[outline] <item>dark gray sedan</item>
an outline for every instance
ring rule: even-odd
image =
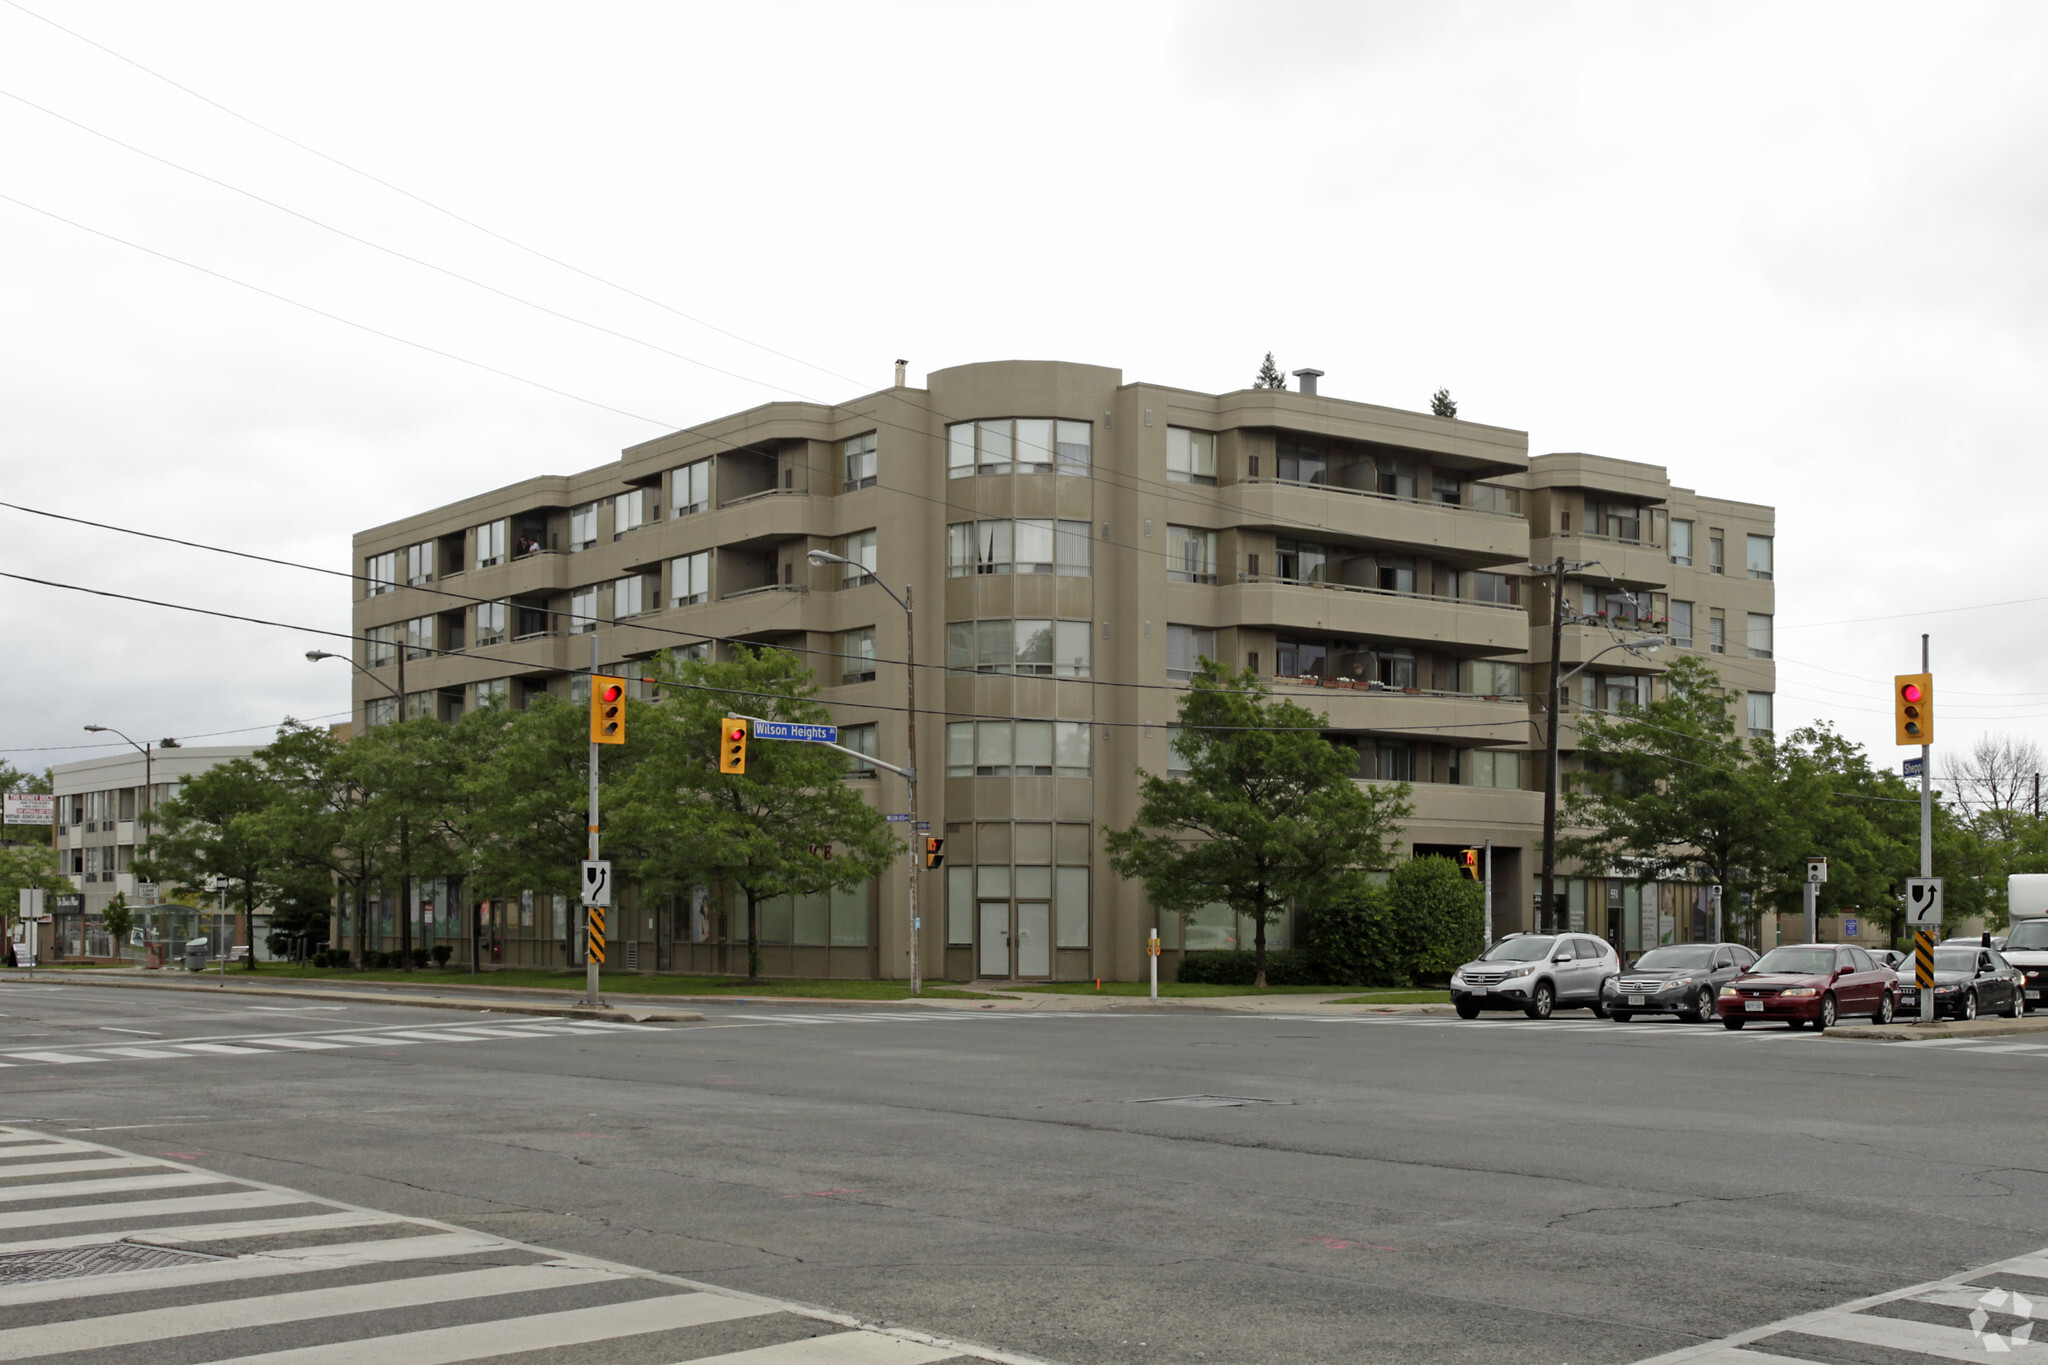
[[[1638,1014],[1674,1014],[1688,1021],[1713,1021],[1716,1017],[1715,1002],[1720,986],[1756,963],[1756,954],[1740,944],[1676,944],[1652,949],[1605,984],[1602,1000],[1610,1017],[1623,1023]]]
[[[2016,1018],[2026,1010],[2022,973],[1993,948],[1941,945],[1933,949],[1935,1016],[1966,1020],[1993,1013]],[[1901,1019],[1918,1018],[1921,1008],[1910,962],[1899,974],[1901,987],[1897,1013]]]

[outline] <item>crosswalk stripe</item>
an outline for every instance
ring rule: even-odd
[[[84,1222],[137,1219],[159,1216],[193,1214],[306,1203],[305,1197],[265,1190],[246,1190],[228,1194],[178,1197],[154,1200],[99,1203],[47,1209],[0,1213],[0,1229],[14,1229]]]
[[[154,1245],[171,1245],[187,1242],[211,1242],[303,1232],[395,1224],[405,1221],[397,1216],[367,1212],[346,1211],[294,1217],[194,1224],[139,1230],[128,1228],[91,1233],[0,1242],[0,1256],[25,1251],[61,1250],[103,1244],[133,1238]]]
[[[450,1303],[468,1299],[583,1286],[618,1278],[614,1272],[596,1267],[540,1264],[464,1271],[407,1280],[387,1281],[171,1307],[0,1331],[0,1362],[69,1351],[84,1351],[205,1333],[284,1324],[356,1313]]]
[[[869,1332],[856,1331],[819,1336],[767,1347],[692,1359],[688,1365],[916,1365],[959,1358],[957,1350]]]
[[[266,1047],[270,1047],[309,1051],[314,1050],[336,1050],[346,1048],[346,1044],[316,1038],[274,1038],[251,1040]]]
[[[1835,1310],[1807,1316],[1791,1329],[1804,1334],[1899,1351],[1914,1351],[1944,1359],[1981,1360],[1988,1355],[1974,1334],[1968,1330],[1901,1318]]]
[[[98,1049],[104,1054],[137,1059],[168,1059],[181,1058],[188,1055],[165,1048],[155,1048],[139,1046],[122,1046]]]
[[[71,1064],[97,1061],[102,1059],[91,1055],[54,1051],[30,1051],[28,1052],[11,1052],[6,1055],[18,1061],[31,1061],[55,1064]]]
[[[360,1340],[276,1351],[218,1361],[211,1365],[387,1365],[395,1359],[409,1365],[452,1365],[500,1354],[565,1348],[624,1337],[705,1325],[780,1311],[774,1306],[708,1293],[683,1293],[656,1298],[513,1318],[496,1322],[430,1329]]]
[[[102,1170],[144,1168],[162,1168],[162,1163],[144,1158],[95,1157],[86,1159],[25,1163],[13,1166],[0,1166],[0,1179],[26,1175],[46,1176]]]
[[[481,1039],[440,1032],[408,1031],[395,1031],[390,1033],[379,1035],[381,1040],[406,1039],[429,1043],[483,1041]]]
[[[211,1042],[172,1044],[171,1046],[181,1051],[219,1055],[250,1055],[259,1054],[262,1050],[258,1048]]]
[[[330,1040],[352,1045],[373,1046],[383,1045],[388,1043],[401,1046],[414,1045],[415,1040],[407,1039],[393,1039],[382,1035],[372,1036],[336,1034],[324,1035]]]
[[[274,1250],[260,1256],[11,1286],[0,1286],[0,1307],[173,1287],[179,1288],[284,1275],[322,1272],[509,1248],[503,1239],[468,1233],[448,1233],[397,1239]]]
[[[96,1151],[91,1145],[73,1142],[43,1142],[30,1144],[20,1144],[0,1146],[0,1162],[35,1156],[69,1154]],[[6,1169],[5,1165],[0,1165],[0,1170]]]
[[[180,1186],[229,1183],[228,1177],[202,1173],[178,1171],[166,1174],[50,1183],[0,1188],[0,1201],[20,1201],[76,1195],[87,1196]]]

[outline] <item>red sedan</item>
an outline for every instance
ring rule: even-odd
[[[1749,970],[1721,987],[1715,1005],[1725,1027],[1734,1031],[1753,1021],[1782,1020],[1795,1030],[1810,1025],[1823,1030],[1834,1025],[1839,1017],[1863,1015],[1880,1024],[1891,1022],[1898,1003],[1898,980],[1894,973],[1870,957],[1863,949],[1849,945],[1811,944],[1771,949]]]

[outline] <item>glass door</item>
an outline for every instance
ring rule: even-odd
[[[1052,975],[1051,958],[1051,925],[1050,902],[1018,902],[1016,906],[1016,976],[1024,978],[1048,978]]]
[[[1008,901],[981,901],[979,905],[979,976],[986,978],[1004,978],[1011,975],[1010,949],[1010,909]]]

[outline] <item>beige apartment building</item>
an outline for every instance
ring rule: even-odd
[[[777,402],[630,447],[618,461],[574,475],[533,478],[358,534],[356,711],[366,725],[396,715],[397,660],[405,650],[405,711],[444,717],[545,692],[580,700],[594,632],[601,662],[633,677],[657,651],[718,652],[737,640],[797,650],[813,665],[847,744],[907,764],[905,614],[883,588],[915,595],[921,818],[946,835],[947,866],[921,882],[922,973],[941,978],[1137,979],[1154,919],[1141,891],[1107,869],[1100,831],[1135,818],[1139,770],[1168,773],[1177,698],[1201,656],[1253,669],[1275,689],[1327,714],[1329,738],[1357,751],[1359,781],[1414,784],[1405,852],[1447,852],[1491,842],[1495,933],[1530,926],[1542,820],[1538,697],[1548,674],[1548,604],[1531,562],[1601,560],[1573,577],[1566,668],[1650,622],[1690,620],[1692,632],[1649,663],[1611,654],[1573,680],[1573,708],[1650,696],[1672,648],[1698,648],[1763,697],[1745,717],[1768,730],[1771,509],[1699,498],[1653,466],[1579,454],[1529,458],[1524,432],[1320,395],[1311,371],[1299,391],[1197,392],[1125,380],[1117,369],[1019,360],[954,367],[835,406]],[[910,972],[906,877],[895,873],[866,888],[768,908],[760,925],[771,972],[900,978]],[[709,891],[682,905],[629,905],[614,915],[613,966],[729,971],[745,912]],[[1637,945],[1692,937],[1691,890],[1572,880],[1571,924]],[[577,960],[572,914],[556,897],[526,895],[483,911],[490,961],[540,964]],[[1181,950],[1249,944],[1249,929],[1221,911],[1160,924],[1171,964]],[[900,778],[851,765],[880,809],[904,810]],[[387,941],[396,907],[382,906],[371,931]],[[415,904],[416,941],[432,941],[432,920]],[[441,905],[469,900],[458,887],[435,887]],[[852,561],[813,567],[813,549]]]

